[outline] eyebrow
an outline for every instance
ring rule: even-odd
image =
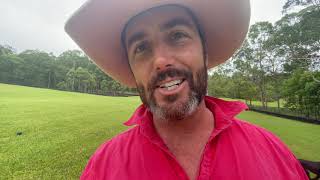
[[[192,29],[194,28],[192,24],[187,20],[183,18],[178,18],[180,17],[173,19],[167,22],[160,26],[160,31],[164,31],[168,29],[170,29],[176,26],[185,26]],[[130,48],[133,43],[142,39],[146,36],[146,33],[142,31],[134,34],[129,38],[128,43],[128,48]]]
[[[135,42],[140,40],[144,38],[146,35],[146,33],[144,32],[138,32],[136,33],[129,38],[128,43],[128,48]]]

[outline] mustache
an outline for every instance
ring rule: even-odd
[[[193,79],[192,72],[187,70],[171,68],[164,71],[162,71],[158,73],[152,77],[148,86],[148,89],[151,90],[155,89],[158,83],[159,82],[164,80],[169,77],[171,78],[176,77],[181,77],[189,81]]]

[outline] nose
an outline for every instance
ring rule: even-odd
[[[166,47],[160,46],[161,47],[157,47],[154,51],[154,66],[157,71],[162,71],[173,66],[174,64],[174,57],[171,51]]]

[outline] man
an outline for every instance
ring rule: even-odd
[[[128,86],[137,87],[143,103],[125,124],[136,126],[106,142],[92,156],[80,179],[246,179],[308,179],[303,169],[294,156],[281,141],[269,132],[246,122],[238,120],[233,116],[248,108],[244,104],[237,102],[229,102],[206,96],[207,86],[207,70],[228,59],[241,44],[247,32],[249,19],[249,5],[248,0],[201,0],[193,1],[169,0],[157,1],[143,0],[137,1],[91,0],[72,16],[66,26],[66,30],[84,51],[107,73],[115,79]]]

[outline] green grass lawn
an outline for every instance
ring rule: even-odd
[[[84,167],[88,159],[99,144],[127,128],[121,124],[128,118],[140,101],[138,97],[122,98],[118,97],[116,98],[91,95],[25,87],[0,84],[0,179],[73,179],[77,179]],[[20,137],[15,134],[19,131],[24,132]]]
[[[108,97],[51,90],[10,85],[0,84],[0,179],[78,179],[90,156],[100,144],[127,128],[122,123],[127,120],[135,109],[140,103],[139,97]],[[304,158],[312,160],[320,160],[320,126],[283,119],[252,112],[243,112],[239,117],[269,129],[281,138],[293,151],[300,158]],[[17,136],[16,132],[22,132],[22,135]]]

